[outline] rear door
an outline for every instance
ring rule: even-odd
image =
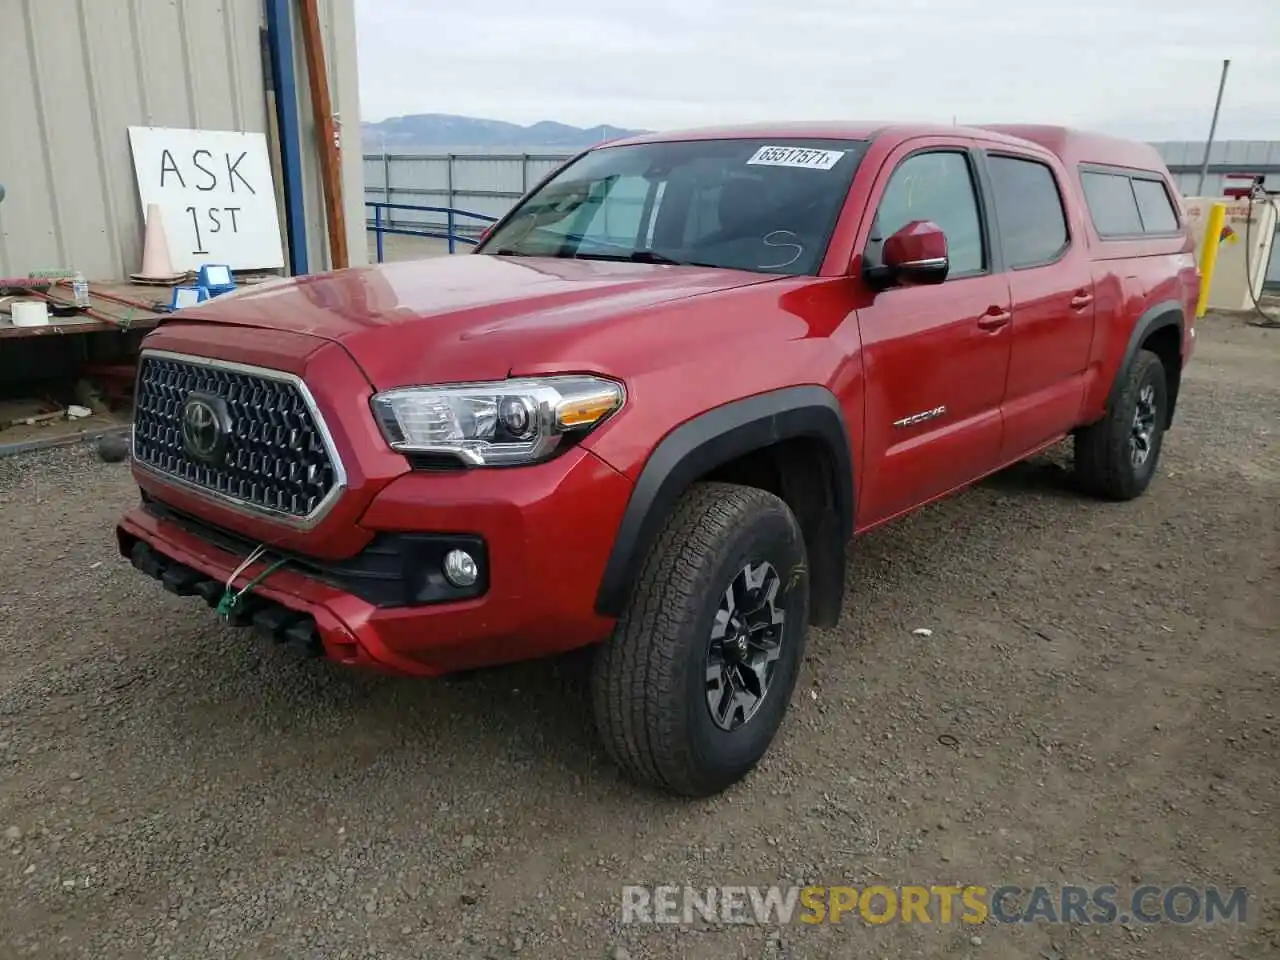
[[[862,247],[864,262],[878,260],[878,243],[912,220],[932,220],[947,235],[950,272],[943,284],[897,287],[876,291],[868,304],[857,309],[866,377],[864,472],[859,498],[859,523],[862,527],[882,521],[983,475],[997,465],[1001,440],[1001,409],[1010,354],[1010,293],[992,250],[978,182],[977,158],[968,141],[910,141],[888,157],[869,200],[877,212]]]
[[[1094,328],[1094,296],[1092,272],[1078,210],[1067,203],[1062,166],[1040,157],[993,150],[985,154],[985,164],[1012,301],[1012,351],[1004,405],[1004,436],[1000,460],[1012,461],[1057,438],[1077,424],[1083,399]],[[1075,223],[1068,211],[1076,210]]]

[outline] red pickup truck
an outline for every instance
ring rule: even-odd
[[[633,778],[685,796],[718,792],[747,773],[770,745],[795,685],[809,625],[834,626],[843,610],[846,542],[856,535],[1072,436],[1081,486],[1120,501],[1140,495],[1152,480],[1192,347],[1199,279],[1181,200],[1155,150],[1139,144],[1047,127],[914,127],[824,123],[711,129],[633,138],[584,151],[546,178],[489,231],[471,255],[338,271],[245,289],[179,312],[144,341],[137,386],[132,462],[142,501],[119,521],[119,550],[175,594],[202,596],[233,624],[252,625],[303,652],[393,672],[430,676],[596,644],[594,709],[606,749]]]

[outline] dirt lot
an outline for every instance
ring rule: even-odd
[[[621,780],[597,748],[584,700],[582,655],[445,682],[394,681],[296,661],[249,634],[222,627],[199,601],[172,598],[113,554],[112,521],[135,497],[125,466],[100,464],[86,447],[0,460],[0,523],[5,589],[0,601],[0,900],[0,957],[363,958],[456,957],[637,958],[1219,958],[1280,956],[1280,334],[1218,317],[1205,323],[1161,472],[1148,497],[1128,505],[1095,504],[1072,493],[1061,469],[1067,450],[1022,466],[863,540],[851,550],[849,614],[840,630],[815,632],[793,709],[764,767],[724,797],[688,804],[636,790]],[[907,925],[638,927],[619,924],[622,884],[894,883],[899,884],[1179,884],[1250,888],[1245,925]]]

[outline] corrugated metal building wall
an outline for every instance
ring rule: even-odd
[[[452,153],[365,155],[363,165],[365,200],[417,206],[452,207],[494,217],[500,217],[529,189],[571,154],[545,149],[541,151],[522,153],[505,150],[486,152],[467,150]],[[389,213],[396,224],[445,226],[445,215],[397,210]],[[460,232],[478,232],[484,223],[460,217],[457,222]]]
[[[1222,196],[1227,173],[1261,173],[1267,175],[1267,186],[1273,191],[1280,189],[1280,141],[1259,141],[1230,140],[1213,143],[1210,150],[1208,171],[1201,194],[1205,196]],[[1199,172],[1204,160],[1204,141],[1169,141],[1155,144],[1184,196],[1196,195],[1199,188]],[[1266,270],[1264,281],[1268,289],[1280,288],[1280,231],[1278,231]]]
[[[1213,144],[1210,151],[1208,174],[1205,181],[1204,196],[1221,195],[1225,173],[1269,173],[1268,180],[1280,181],[1280,141],[1227,140]],[[1181,191],[1188,196],[1195,194],[1199,183],[1199,171],[1203,161],[1204,141],[1167,141],[1154,144],[1172,173]]]
[[[267,132],[267,102],[259,31],[264,19],[262,0],[0,0],[0,179],[9,194],[0,207],[0,275],[23,275],[35,269],[76,268],[92,279],[120,279],[139,268],[144,226],[126,128],[131,124]],[[343,181],[352,262],[365,257],[353,0],[321,0],[320,7],[334,108],[343,121]],[[295,66],[299,73],[308,250],[312,270],[327,263],[322,197],[300,35],[295,14]]]

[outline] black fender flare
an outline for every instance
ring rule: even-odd
[[[778,389],[718,406],[687,421],[668,433],[650,454],[629,499],[598,589],[595,608],[602,616],[619,617],[625,607],[634,577],[679,497],[700,477],[729,461],[784,440],[809,437],[822,442],[829,456],[828,490],[837,523],[833,532],[839,531],[840,583],[843,587],[843,550],[853,533],[855,501],[851,448],[842,410],[834,394],[824,386],[809,385]]]
[[[1141,346],[1151,334],[1165,327],[1175,327],[1178,333],[1179,355],[1181,362],[1186,360],[1181,356],[1185,324],[1182,304],[1175,300],[1165,300],[1152,305],[1139,317],[1131,332],[1107,398],[1108,410],[1121,387],[1121,381]],[[1180,370],[1166,372],[1173,387],[1169,397],[1170,401],[1166,427],[1172,423],[1181,374]]]

